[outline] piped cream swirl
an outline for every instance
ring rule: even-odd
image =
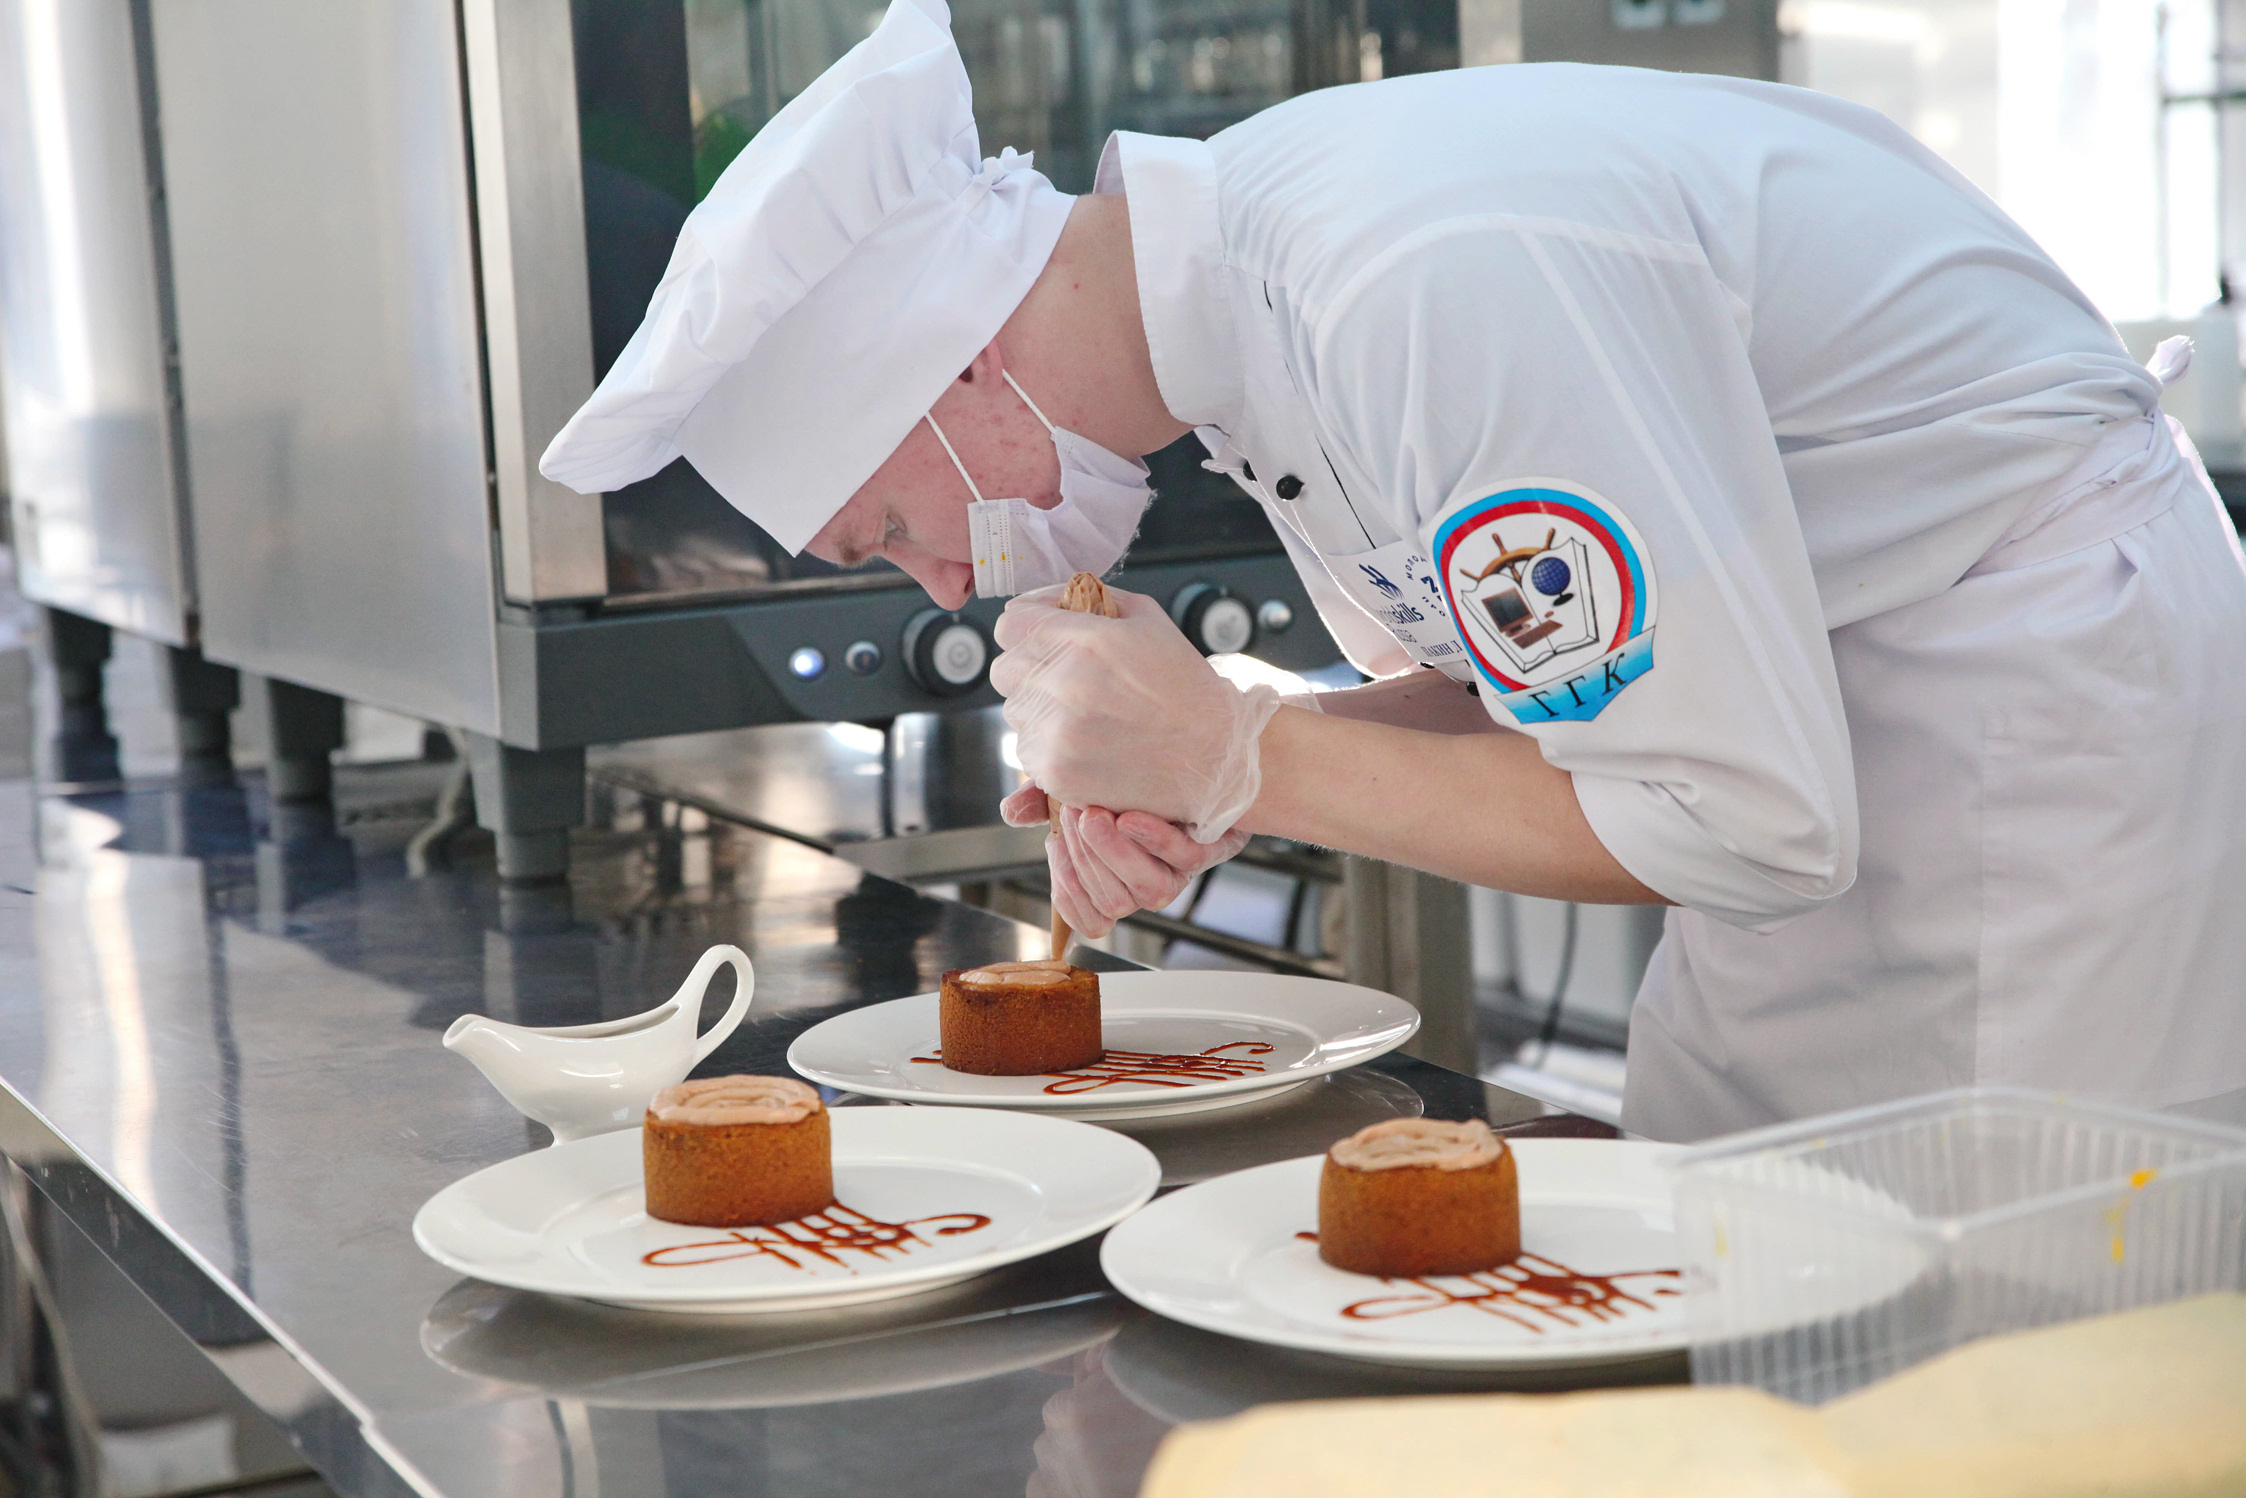
[[[1040,987],[1066,982],[1069,976],[1068,964],[1055,959],[1033,961],[1002,962],[963,972],[959,976],[958,982],[975,986],[1021,986]]]
[[[1332,1145],[1328,1154],[1337,1165],[1361,1171],[1377,1171],[1409,1167],[1429,1167],[1450,1172],[1482,1167],[1498,1159],[1505,1147],[1484,1121],[1475,1119],[1455,1123],[1419,1118],[1390,1120],[1370,1126]]]
[[[705,1125],[794,1123],[823,1107],[815,1088],[792,1078],[736,1075],[682,1082],[659,1090],[649,1104],[649,1114],[662,1121]]]

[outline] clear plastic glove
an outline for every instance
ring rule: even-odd
[[[1017,733],[1019,759],[1028,778],[1065,806],[1123,807],[1184,826],[1195,842],[1214,844],[1247,812],[1260,789],[1259,737],[1280,699],[1267,685],[1241,690],[1221,679],[1151,597],[1110,589],[1124,614],[1118,619],[1061,611],[1044,599],[1025,594],[1010,603],[994,631],[1003,653],[991,668],[990,681],[1007,700],[1003,715]]]
[[[1000,807],[1002,820],[1007,826],[1028,827],[1050,822],[1051,803],[1041,788],[1032,783],[1026,783],[1002,800]]]
[[[1141,909],[1162,910],[1174,902],[1200,873],[1238,854],[1250,837],[1238,828],[1208,845],[1195,841],[1179,827],[1142,812],[1111,813],[1103,809],[1061,807],[1046,847],[1054,908],[1076,932],[1093,938],[1107,934],[1119,919]]]
[[[1235,829],[1210,845],[1197,842],[1180,827],[1139,811],[1117,815],[1098,808],[1059,808],[1062,817],[1045,844],[1054,906],[1074,930],[1092,938],[1105,935],[1119,919],[1139,909],[1166,909],[1200,873],[1237,855],[1250,839],[1247,831]],[[1056,807],[1033,783],[1010,794],[1000,806],[1006,824],[1024,828],[1048,823]]]

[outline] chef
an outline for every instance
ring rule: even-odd
[[[1205,142],[1116,134],[1089,196],[1067,199],[1011,151],[983,160],[942,0],[896,0],[879,28],[760,133],[689,221],[639,334],[545,457],[545,472],[585,492],[619,487],[682,455],[783,545],[845,564],[887,557],[943,604],[1010,594],[993,675],[1033,785],[1007,802],[1010,821],[1057,820],[1049,848],[1058,909],[1082,932],[1165,901],[1254,832],[1319,843],[1530,896],[1671,906],[1631,1021],[1625,1123],[1679,1140],[1964,1083],[2007,1083],[2246,1120],[2246,562],[2196,460],[2156,403],[2189,351],[2137,366],[2095,308],[1996,206],[1880,116],[1815,94],[1740,80],[1561,65],[1480,68],[1327,90],[1286,102]],[[1267,512],[1364,687],[1289,700],[1221,678],[1149,599],[1124,593],[1120,620],[1059,611],[1056,583],[1119,561],[1147,496],[1141,455],[1189,433]]]

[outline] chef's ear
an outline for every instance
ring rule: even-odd
[[[959,377],[961,382],[970,384],[981,382],[997,383],[1006,365],[997,341],[994,339],[980,351]]]

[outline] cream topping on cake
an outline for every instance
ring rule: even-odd
[[[1376,1171],[1410,1167],[1430,1167],[1450,1172],[1486,1166],[1500,1157],[1505,1147],[1484,1121],[1476,1119],[1453,1123],[1419,1118],[1395,1119],[1372,1125],[1334,1144],[1328,1152],[1337,1165],[1361,1171]]]
[[[649,1113],[661,1121],[702,1125],[779,1124],[798,1122],[823,1106],[815,1089],[801,1081],[790,1078],[736,1075],[683,1082],[657,1091],[649,1106]]]
[[[1069,976],[1068,964],[1055,959],[1032,961],[1002,962],[963,972],[959,976],[960,983],[977,986],[1021,986],[1040,987],[1066,982]]]

